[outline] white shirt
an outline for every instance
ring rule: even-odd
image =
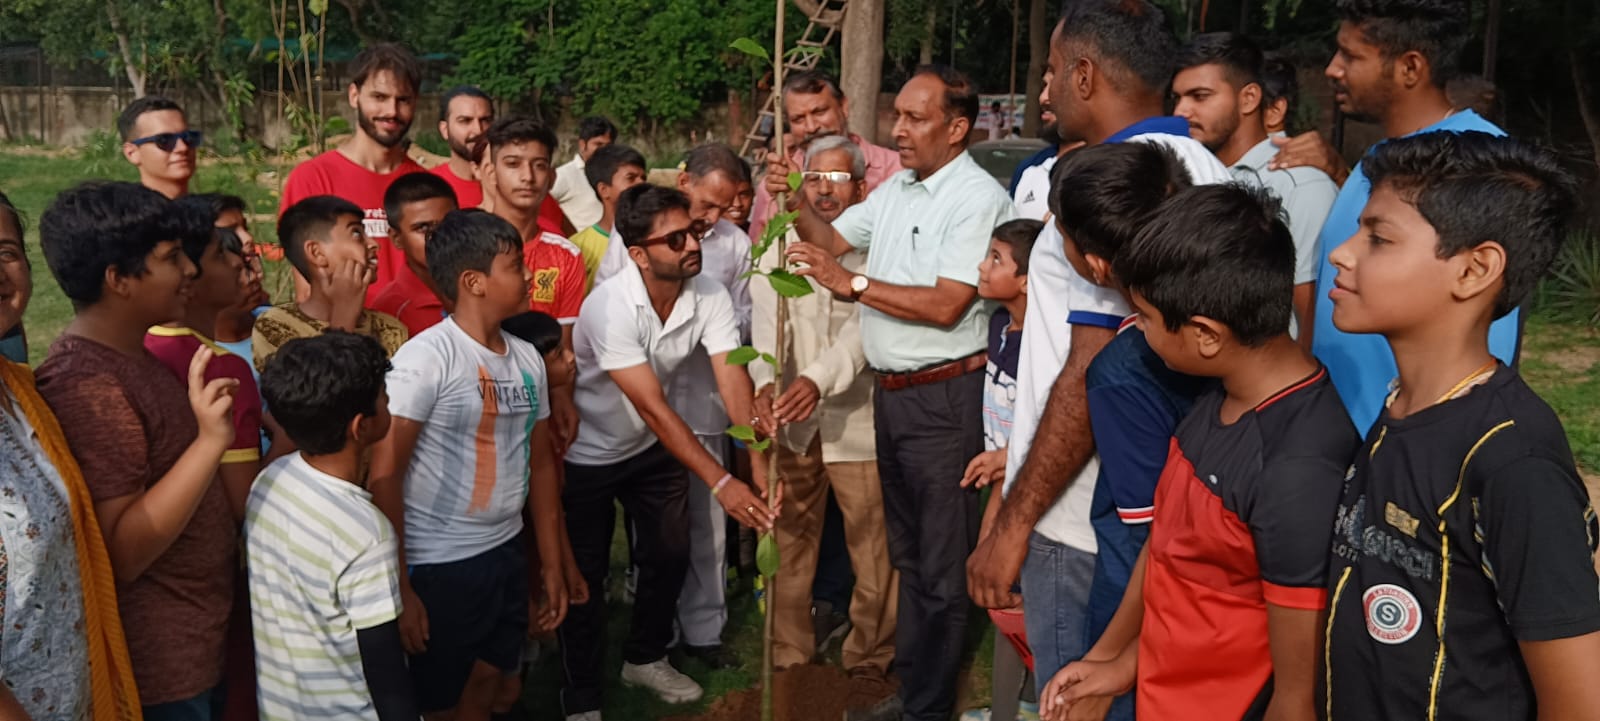
[[[575,155],[571,161],[558,167],[556,171],[556,178],[551,190],[551,194],[575,228],[581,229],[596,224],[601,218],[604,211],[603,205],[587,179],[585,172],[586,163],[581,156]]]
[[[664,388],[669,388],[697,347],[709,355],[723,354],[738,347],[739,331],[726,288],[702,274],[684,282],[680,295],[664,323],[652,306],[640,270],[634,268],[598,284],[589,295],[573,332],[578,371],[575,398],[581,421],[578,434],[565,459],[579,465],[597,466],[618,463],[647,450],[657,439],[608,372],[647,364]]]
[[[530,437],[536,423],[549,417],[547,378],[542,356],[532,344],[503,333],[507,352],[498,355],[468,336],[450,316],[405,343],[395,355],[387,379],[391,415],[423,423],[404,480],[405,540],[408,563],[420,564],[444,563],[466,559],[487,551],[515,537],[522,529],[529,477]]]
[[[1049,211],[1049,194],[1053,169],[1058,161],[1060,156],[1054,156],[1037,165],[1024,169],[1016,184],[1014,204],[1019,217],[1043,221]]]
[[[1011,199],[997,182],[964,151],[931,175],[919,180],[913,170],[898,172],[867,196],[866,200],[845,210],[832,226],[852,246],[867,253],[866,275],[873,280],[904,286],[934,287],[941,277],[971,286],[978,284],[978,268],[987,250],[994,228],[1015,216]],[[987,348],[988,304],[976,298],[953,325],[946,328],[929,323],[903,320],[866,305],[860,309],[863,347],[868,362],[874,369],[897,372],[912,371],[974,354]]]
[[[369,493],[353,483],[319,471],[295,453],[272,462],[255,480],[249,496],[244,530],[261,720],[270,721],[307,719],[378,720],[362,664],[357,633],[395,620],[401,609],[396,541],[392,525],[373,504]]]
[[[727,290],[732,303],[741,343],[749,339],[751,325],[751,300],[749,290],[750,251],[751,243],[748,236],[730,221],[721,218],[701,240],[702,269],[698,277],[713,280]],[[669,403],[698,435],[721,436],[730,425],[709,359],[705,353],[697,351],[688,360],[686,366],[671,385],[666,388]],[[627,254],[621,234],[613,232],[596,279],[597,284],[615,274],[620,269],[637,269]]]
[[[1077,274],[1064,255],[1064,242],[1057,223],[1049,222],[1037,240],[1029,257],[1027,307],[1017,379],[1017,395],[1008,453],[1004,492],[1009,493],[1025,460],[1052,387],[1070,353],[1072,324],[1093,325],[1113,330],[1131,310],[1119,291],[1094,285]],[[1097,552],[1097,543],[1090,522],[1090,508],[1099,467],[1097,455],[1088,462],[1033,529],[1050,540],[1088,552]],[[1230,181],[1227,169],[1201,144],[1187,137],[1154,133],[1131,137],[1127,142],[1148,142],[1167,146],[1183,161],[1196,185]]]

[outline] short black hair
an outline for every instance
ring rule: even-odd
[[[1265,52],[1262,60],[1260,78],[1263,94],[1263,104],[1269,106],[1281,98],[1287,100],[1287,110],[1284,120],[1285,131],[1292,132],[1293,111],[1297,101],[1299,89],[1297,71],[1293,61],[1287,53],[1281,51]]]
[[[546,355],[561,347],[563,333],[561,324],[553,317],[545,313],[536,311],[525,311],[501,321],[502,331],[533,345],[541,355]]]
[[[1042,221],[1026,218],[1007,221],[996,227],[992,233],[992,239],[1009,245],[1018,276],[1026,276],[1028,271],[1029,258],[1036,239],[1044,226]]]
[[[229,194],[211,192],[192,194],[186,197],[204,201],[209,207],[214,219],[220,217],[223,213],[231,211],[238,212],[242,215],[246,213],[246,203],[241,197]]]
[[[607,136],[614,140],[618,137],[618,129],[608,118],[601,116],[589,116],[580,120],[577,129],[577,134],[580,141],[587,141],[597,137]]]
[[[408,48],[398,43],[379,43],[364,49],[358,53],[351,63],[349,70],[352,78],[351,83],[360,89],[375,73],[387,71],[395,75],[397,79],[405,81],[414,95],[420,90],[422,70],[420,62]]]
[[[207,248],[221,240],[215,225],[217,214],[213,209],[213,203],[205,196],[186,196],[174,200],[172,211],[178,230],[178,239],[184,253],[196,268],[194,277],[198,279],[204,274],[202,259]],[[234,236],[236,245],[239,240]]]
[[[453,188],[441,177],[433,173],[408,173],[394,180],[384,193],[383,201],[386,217],[396,224],[401,220],[403,207],[407,204],[437,198],[447,198],[453,207],[458,207],[458,199]]]
[[[149,112],[166,111],[176,111],[180,113],[184,113],[182,106],[170,98],[162,95],[147,95],[136,99],[126,106],[119,115],[117,121],[117,128],[122,140],[126,142],[134,140],[133,132],[139,117]]]
[[[932,76],[940,80],[944,85],[943,106],[947,119],[965,117],[971,125],[976,122],[979,113],[980,101],[976,87],[965,74],[949,66],[940,64],[926,64],[917,67],[913,72],[911,77]]]
[[[375,416],[390,365],[382,345],[370,336],[328,329],[317,336],[292,339],[284,343],[266,362],[260,374],[260,390],[275,420],[300,451],[312,455],[326,455],[341,451],[346,447],[348,426],[358,415]]]
[[[1162,315],[1166,329],[1176,332],[1194,316],[1204,316],[1226,325],[1240,343],[1254,348],[1288,332],[1293,305],[1295,249],[1278,200],[1269,190],[1234,183],[1193,186],[1170,196],[1114,262],[1114,271],[1127,288],[1140,295]]]
[[[469,85],[458,85],[449,89],[441,96],[439,110],[441,122],[447,122],[449,118],[449,109],[453,100],[459,97],[466,97],[484,100],[492,105],[492,98],[478,87]]]
[[[693,177],[702,178],[718,172],[725,174],[730,181],[737,182],[748,172],[744,162],[730,146],[722,143],[707,143],[691,149],[685,157],[684,172]]]
[[[1432,226],[1439,238],[1438,257],[1448,258],[1493,240],[1505,249],[1503,287],[1494,305],[1494,317],[1503,317],[1525,300],[1558,254],[1577,204],[1578,187],[1574,178],[1561,167],[1557,155],[1551,150],[1526,141],[1474,131],[1458,133],[1438,131],[1382,142],[1361,165],[1373,188],[1385,185],[1399,193]]]
[[[1063,28],[1059,40],[1064,46],[1077,48],[1069,57],[1080,50],[1098,62],[1113,84],[1125,91],[1141,89],[1147,92],[1162,94],[1170,82],[1177,45],[1176,37],[1168,26],[1165,14],[1149,0],[1065,0],[1059,24]],[[1139,88],[1127,87],[1127,80],[1137,81]]]
[[[1387,63],[1412,50],[1420,53],[1428,62],[1432,83],[1440,89],[1460,72],[1460,57],[1468,40],[1470,11],[1466,0],[1337,0],[1337,9],[1342,20],[1359,28],[1365,40],[1379,49],[1382,57]]]
[[[598,192],[598,186],[602,183],[611,184],[616,174],[622,167],[635,166],[642,170],[648,168],[644,157],[638,150],[626,145],[614,143],[596,151],[585,164],[585,177],[591,187]]]
[[[63,291],[77,309],[101,301],[107,268],[114,268],[122,275],[138,276],[147,271],[146,259],[160,242],[179,240],[182,226],[174,212],[172,201],[155,191],[137,184],[122,182],[90,181],[66,190],[55,197],[40,217],[39,230],[41,246],[47,265]]]
[[[1263,52],[1260,46],[1246,36],[1230,32],[1212,32],[1194,35],[1177,55],[1176,70],[1180,71],[1210,64],[1218,65],[1229,83],[1237,90],[1253,83],[1260,85],[1263,65]]]
[[[20,211],[4,192],[0,192],[0,211],[9,214],[17,226],[20,235],[25,236],[26,230],[26,225],[23,217]]]
[[[352,215],[364,221],[365,215],[362,209],[349,201],[333,195],[318,195],[305,198],[287,208],[280,217],[277,226],[277,234],[285,256],[296,270],[308,280],[311,276],[311,270],[304,248],[306,242],[313,240],[325,242],[330,238],[330,232],[341,216]]]
[[[836,78],[823,71],[814,69],[803,70],[785,74],[782,89],[784,94],[793,93],[807,95],[829,92],[836,100],[843,100],[844,96]]]
[[[691,205],[686,195],[675,188],[664,188],[646,182],[622,192],[617,203],[615,222],[616,232],[620,233],[626,246],[631,247],[639,245],[648,238],[657,216],[670,209],[680,209],[687,213]]]
[[[1192,184],[1190,176],[1183,164],[1169,148],[1152,143],[1130,142],[1097,145],[1074,151],[1058,162],[1053,172],[1050,196],[1051,209],[1064,235],[1084,254],[1092,254],[1114,263],[1120,253],[1134,238],[1168,197]]]
[[[510,116],[496,120],[484,134],[490,149],[497,149],[509,144],[536,142],[542,144],[551,154],[553,158],[558,148],[558,141],[554,132],[530,117],[524,116]]]
[[[511,250],[519,251],[523,246],[523,238],[509,222],[490,213],[477,209],[453,210],[445,216],[436,227],[426,246],[425,255],[428,269],[440,294],[448,301],[457,301],[461,274],[469,270],[488,273],[496,257]]]

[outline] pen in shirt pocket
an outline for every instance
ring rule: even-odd
[[[912,242],[914,251],[917,247],[917,242],[919,235],[920,230],[919,226],[914,225],[912,230],[911,237]]]

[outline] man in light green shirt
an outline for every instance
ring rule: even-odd
[[[953,714],[967,609],[965,561],[975,545],[980,515],[977,492],[960,488],[961,475],[969,460],[982,451],[981,404],[988,310],[976,296],[978,269],[993,229],[1015,215],[1006,191],[971,159],[965,145],[979,108],[975,89],[961,73],[937,65],[919,68],[898,94],[893,140],[904,170],[883,183],[861,204],[850,208],[830,224],[802,201],[796,229],[803,241],[790,247],[788,260],[830,293],[860,302],[863,348],[868,365],[878,374],[875,392],[877,449],[891,561],[900,575],[899,626],[915,632],[897,634],[896,661],[904,719],[947,719]],[[851,273],[836,258],[854,249],[867,252],[866,273]]]

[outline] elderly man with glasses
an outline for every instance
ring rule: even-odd
[[[812,589],[824,527],[824,511],[830,487],[842,513],[844,538],[856,578],[848,606],[852,626],[842,648],[841,661],[853,678],[877,683],[853,685],[862,691],[847,702],[853,711],[871,707],[890,694],[885,679],[894,655],[898,577],[889,560],[882,491],[876,465],[872,394],[875,383],[862,348],[859,305],[837,297],[811,279],[815,293],[789,301],[788,332],[790,346],[783,393],[774,397],[774,369],[762,362],[749,365],[758,390],[755,403],[757,415],[781,427],[774,449],[787,484],[785,507],[775,529],[784,571],[772,591],[775,620],[775,664],[784,667],[809,662],[817,646],[812,615]],[[813,139],[806,151],[800,193],[822,219],[831,222],[867,197],[867,162],[861,148],[844,135]],[[754,346],[763,349],[776,348],[776,293],[765,283],[752,284]],[[839,260],[850,273],[865,272],[866,254],[853,249]],[[760,260],[764,270],[776,269],[781,261],[773,251]]]

